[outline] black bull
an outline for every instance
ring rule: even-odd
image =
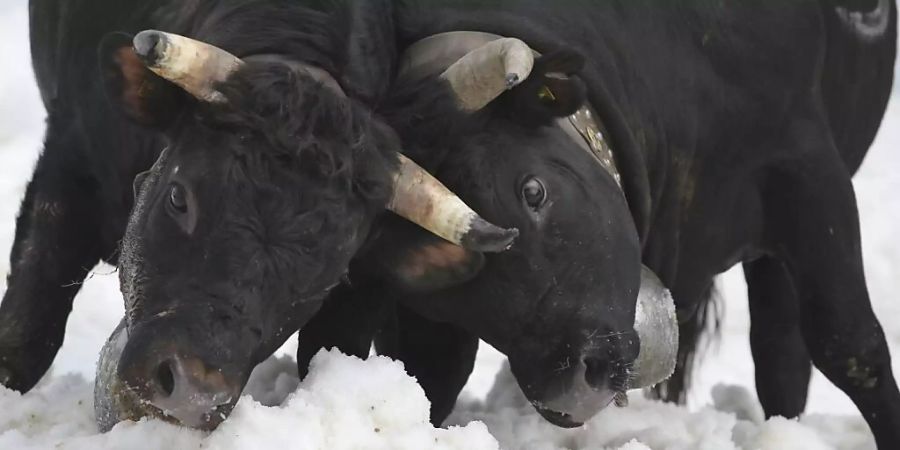
[[[569,48],[589,57],[579,76],[588,85],[588,101],[598,108],[610,132],[631,212],[641,238],[642,258],[674,292],[681,328],[678,372],[658,393],[671,400],[682,400],[696,342],[705,325],[713,277],[734,264],[743,262],[750,292],[751,338],[759,397],[767,415],[797,416],[804,409],[812,362],[856,403],[875,435],[880,448],[892,448],[898,444],[898,395],[883,334],[870,306],[863,276],[856,206],[850,182],[878,128],[891,87],[896,40],[894,6],[888,2],[848,5],[825,2],[763,7],[757,3],[709,9],[680,6],[601,6],[572,15],[571,11],[516,2],[471,10],[458,7],[408,9],[403,17],[403,41],[409,42],[449,30],[481,30],[519,37],[538,49]],[[416,241],[413,231],[381,235],[371,255],[363,254],[351,268],[352,285],[339,288],[317,317],[301,333],[300,362],[309,358],[318,345],[335,345],[361,355],[369,349],[357,333],[379,331],[367,318],[386,314],[387,328],[376,340],[381,351],[404,360],[408,370],[420,380],[433,403],[433,419],[438,423],[448,414],[473,365],[478,336],[484,338],[506,353],[523,390],[529,394],[513,359],[537,358],[556,343],[548,338],[543,348],[519,349],[520,335],[502,334],[507,323],[485,305],[503,304],[508,319],[517,308],[505,302],[523,298],[499,267],[509,265],[510,253],[487,256],[483,274],[432,290],[392,280],[409,265],[432,277],[461,268],[466,260]],[[515,209],[522,198],[503,199],[496,174],[511,178],[542,173],[553,162],[541,160],[541,155],[567,155],[548,127],[544,133],[512,128],[500,118],[462,134],[434,135],[439,116],[397,128],[408,147],[432,152],[416,157],[490,220],[522,229],[521,246],[554,238],[552,231],[536,237]],[[577,216],[582,222],[564,230],[571,239],[594,226],[592,206],[575,202],[557,207],[549,214],[560,221]],[[387,297],[399,303],[394,313],[378,310],[372,298]],[[576,250],[563,257],[560,266],[589,259],[588,250]],[[367,307],[371,312],[351,328],[345,324]],[[528,136],[531,146],[507,136],[512,133]],[[547,191],[567,189],[548,182]],[[500,108],[496,113],[503,118],[514,115]],[[533,143],[557,145],[550,150]],[[485,195],[485,185],[497,190]]]
[[[767,331],[752,336],[761,399],[768,414],[797,415],[804,405],[810,359],[857,403],[883,448],[897,443],[898,395],[882,333],[870,309],[862,274],[857,219],[850,180],[877,128],[890,87],[895,35],[895,10],[888,2],[852,4],[866,15],[832,2],[802,2],[786,5],[655,5],[611,2],[589,8],[562,8],[525,2],[490,7],[478,4],[433,11],[434,1],[426,9],[404,3],[396,15],[402,44],[443,30],[483,30],[521,38],[537,49],[572,48],[589,59],[580,76],[588,87],[588,100],[598,109],[611,132],[644,261],[672,288],[682,319],[682,371],[686,370],[704,315],[704,304],[713,276],[736,262],[746,261],[754,322]],[[109,253],[121,233],[131,199],[119,185],[112,207],[101,208],[89,197],[110,179],[125,179],[150,165],[151,155],[126,169],[107,167],[99,178],[87,162],[69,154],[90,176],[62,174],[69,160],[43,162],[37,167],[49,189],[33,182],[24,204],[13,252],[13,275],[4,305],[2,350],[18,344],[28,332],[10,335],[11,298],[21,298],[17,306],[44,323],[30,324],[38,342],[27,342],[48,364],[61,340],[61,326],[75,290],[52,287],[83,276],[83,268]],[[51,219],[53,201],[84,206],[80,214]],[[96,243],[72,234],[77,228],[101,231]],[[27,276],[15,276],[49,259],[47,270]],[[668,393],[671,398],[682,395],[677,377]],[[460,192],[465,191],[465,179],[447,183]],[[55,87],[41,85],[46,98]],[[440,160],[430,168],[439,173]]]
[[[331,287],[337,284],[375,219],[387,208],[466,248],[497,251],[507,248],[517,232],[488,224],[420,167],[398,153],[402,146],[391,129],[368,105],[378,103],[382,114],[392,108],[383,101],[394,59],[394,46],[371,46],[392,36],[390,5],[385,2],[327,2],[328,11],[290,1],[130,2],[87,0],[65,3],[37,0],[31,2],[32,57],[48,118],[45,148],[24,197],[12,253],[12,271],[0,314],[0,382],[26,392],[42,377],[61,344],[71,303],[86,272],[100,259],[118,264],[129,338],[116,371],[142,404],[173,411],[184,424],[212,428],[229,413],[254,365],[269,355],[312,316]],[[176,408],[178,401],[192,403],[193,409]]]
[[[689,3],[608,2],[589,7],[550,7],[537,2],[508,2],[494,5],[434,7],[434,1],[404,10],[400,21],[406,42],[449,30],[478,30],[519,37],[538,49],[569,48],[589,59],[579,76],[588,86],[587,97],[609,129],[633,220],[640,236],[643,263],[658,273],[675,298],[681,326],[678,373],[659,392],[670,400],[682,399],[698,336],[704,329],[713,277],[735,264],[743,262],[750,292],[751,338],[759,397],[767,415],[797,416],[804,408],[812,363],[853,400],[872,429],[880,448],[895,448],[900,442],[900,401],[884,336],[870,305],[862,269],[857,210],[850,180],[875,136],[891,89],[896,40],[896,10],[890,1],[702,4]],[[507,325],[482,307],[516,296],[515,286],[486,288],[487,280],[476,278],[470,283],[429,293],[393,293],[402,306],[383,345],[388,353],[410,360],[408,366],[424,383],[441,414],[445,414],[471,368],[475,335],[492,338],[503,351],[516,347],[490,333]],[[426,148],[423,138],[439,144],[427,167],[491,220],[522,229],[522,243],[533,244],[528,221],[516,218],[512,201],[479,192],[494,179],[468,176],[475,167],[481,174],[517,172],[517,159],[533,162],[524,169],[534,175],[546,167],[533,163],[535,149],[512,145],[497,121],[467,136],[440,141],[411,129],[398,130],[411,148]],[[575,203],[550,212],[560,220],[578,216],[582,223],[564,231],[573,236],[594,226],[591,207]],[[478,132],[496,136],[489,156],[478,152],[488,138]],[[488,256],[486,270],[495,261],[510,257],[508,253]],[[563,261],[584,261],[585,255],[573,251]],[[343,298],[368,294],[365,287]]]

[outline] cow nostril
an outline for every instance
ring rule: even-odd
[[[585,365],[585,378],[588,383],[595,388],[599,388],[604,386],[608,383],[611,373],[609,364],[604,359],[593,357],[584,357],[581,362]]]
[[[168,360],[163,362],[157,367],[156,378],[163,394],[167,397],[171,396],[174,391],[175,384],[173,368],[171,361]]]

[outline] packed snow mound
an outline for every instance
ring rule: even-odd
[[[156,420],[119,423],[107,434],[98,434],[92,406],[93,384],[78,376],[52,377],[24,396],[0,386],[0,449],[85,449],[114,448],[143,449],[246,449],[250,448],[295,449],[450,449],[494,450],[500,448],[483,423],[474,422],[465,426],[436,429],[429,423],[429,403],[417,382],[405,373],[402,364],[383,357],[372,357],[365,361],[333,351],[322,350],[312,361],[309,374],[302,382],[297,382],[295,365],[289,358],[271,359],[259,367],[247,388],[264,402],[282,406],[266,406],[247,394],[240,400],[230,418],[212,433],[191,430]]]
[[[744,387],[719,385],[712,390],[714,404],[694,411],[675,405],[647,399],[638,391],[629,392],[629,406],[622,408],[608,407],[583,426],[575,429],[558,428],[543,420],[533,409],[519,389],[506,363],[498,374],[493,388],[484,401],[470,400],[461,403],[447,422],[453,424],[484,422],[503,449],[553,450],[560,449],[608,449],[631,450],[659,449],[724,450],[734,449],[755,450],[830,450],[834,449],[849,450],[875,449],[874,441],[864,421],[860,418],[813,415],[794,420],[777,417],[765,421],[756,397]]]
[[[406,374],[401,363],[376,355],[364,361],[337,351],[322,351],[313,359],[308,377],[299,382],[294,361],[289,357],[271,358],[255,370],[243,397],[228,420],[212,433],[187,429],[157,420],[118,423],[108,434],[98,433],[92,409],[92,384],[78,375],[50,377],[25,396],[0,387],[0,449],[95,449],[108,448],[153,449],[167,448],[242,449],[252,448],[299,449],[465,449],[469,450],[522,449],[617,449],[622,450],[677,449],[719,450],[738,449],[868,450],[876,447],[862,419],[831,416],[808,416],[799,421],[776,418],[765,421],[753,395],[741,386],[717,386],[712,394],[716,404],[696,411],[643,398],[639,392],[632,392],[629,407],[609,407],[582,427],[570,430],[558,428],[543,420],[533,409],[521,393],[507,365],[498,374],[493,388],[484,401],[462,400],[445,429],[435,429],[429,422],[429,403],[415,379]]]

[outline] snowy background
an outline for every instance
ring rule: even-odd
[[[393,448],[526,448],[719,449],[737,448],[874,449],[870,433],[852,403],[817,372],[813,378],[806,415],[799,422],[780,419],[764,421],[754,393],[753,366],[749,351],[746,288],[739,268],[718,279],[726,307],[721,340],[713,343],[703,359],[687,408],[646,401],[633,393],[629,408],[609,408],[579,430],[562,430],[545,423],[526,405],[508,371],[501,370],[505,358],[486,346],[480,353],[475,372],[451,421],[465,426],[436,431],[427,422],[427,403],[419,387],[403,372],[401,364],[380,357],[363,362],[334,353],[319,354],[309,377],[298,385],[290,359],[270,360],[258,369],[248,389],[257,401],[245,396],[227,423],[210,435],[154,421],[120,425],[107,435],[96,435],[91,406],[92,376],[100,347],[123,314],[114,268],[98,265],[82,288],[69,321],[64,344],[49,374],[33,392],[23,396],[0,387],[0,448]],[[45,115],[31,72],[27,31],[27,6],[25,0],[0,0],[0,55],[5,69],[0,73],[0,276],[0,292],[4,292],[15,215],[41,145]],[[894,98],[879,135],[855,180],[861,218],[866,273],[874,307],[890,341],[895,373],[900,373],[900,309],[894,295],[899,287],[900,241],[894,237],[900,218],[900,103]],[[291,341],[281,353],[291,354],[295,345]]]

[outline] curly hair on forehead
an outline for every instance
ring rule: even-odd
[[[281,170],[326,182],[327,186],[346,193],[351,191],[369,201],[385,203],[389,197],[391,174],[396,165],[395,151],[400,147],[393,132],[375,119],[371,113],[351,100],[338,94],[303,71],[278,62],[249,62],[217,87],[226,99],[226,103],[199,108],[197,113],[200,124],[215,130],[225,130],[245,144],[230,145],[228,149],[251,166],[256,165],[262,170]]]

